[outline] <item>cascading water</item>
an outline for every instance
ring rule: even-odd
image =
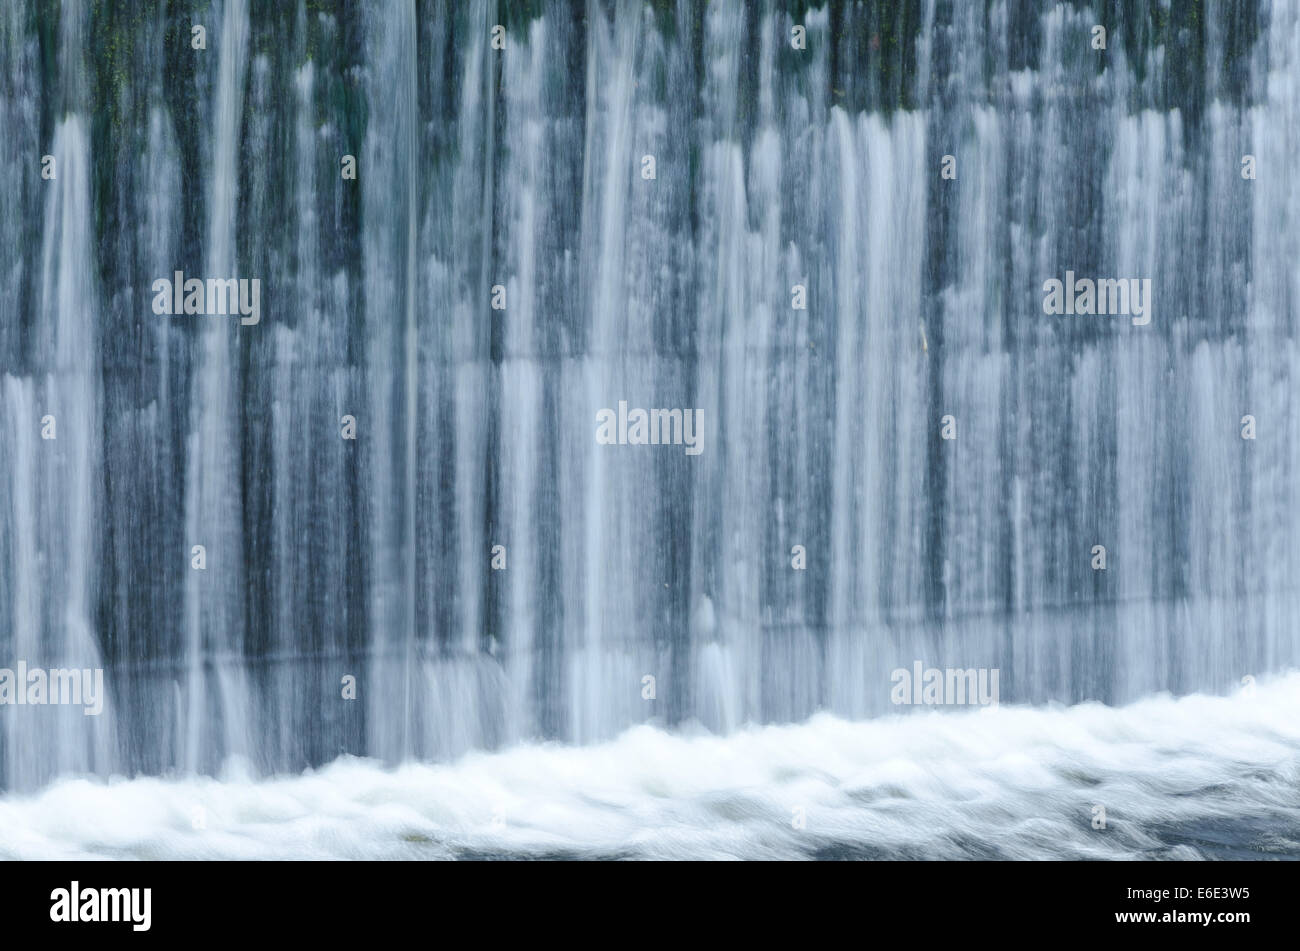
[[[1300,141],[1300,12],[1290,3],[1159,4],[1103,14],[1083,3],[803,2],[304,2],[213,1],[181,17],[147,4],[20,1],[0,8],[0,250],[0,667],[104,669],[104,708],[0,705],[0,788],[26,795],[65,775],[200,776],[237,768],[247,786],[352,754],[390,764],[511,748],[491,783],[464,765],[411,779],[484,800],[505,796],[537,740],[563,740],[575,769],[634,759],[652,724],[665,762],[695,763],[697,728],[725,762],[728,735],[763,724],[800,724],[742,734],[791,770],[820,735],[903,744],[890,673],[902,667],[997,669],[1001,705],[1088,702],[1153,711],[1187,694],[1208,719],[1241,683],[1265,682],[1300,662],[1300,414],[1292,413],[1300,275],[1300,200],[1287,169]],[[1044,314],[1044,283],[1065,276],[1150,279],[1150,320]],[[259,280],[261,317],[155,313],[155,280]],[[696,409],[698,447],[602,444],[598,413],[620,407]],[[930,846],[870,824],[844,833],[925,855]],[[1281,679],[1258,716],[1291,716],[1294,681]],[[37,798],[1,808],[39,824]],[[1121,733],[1111,710],[1085,722]]]
[[[231,352],[238,338],[224,320],[193,328],[195,359],[185,457],[184,522],[186,538],[202,551],[185,577],[184,663],[185,667],[183,728],[186,770],[214,769],[222,756],[247,756],[252,742],[246,719],[251,706],[243,655],[244,604],[240,592],[247,567],[243,562],[242,500],[243,488],[242,442],[239,431],[241,400]],[[204,274],[225,278],[235,270],[236,228],[244,225],[237,212],[239,198],[236,161],[243,108],[248,36],[248,13],[244,0],[226,0],[220,23],[214,104],[207,114],[210,133],[203,158],[206,183],[206,230],[203,246]],[[209,556],[214,563],[211,574],[205,569]]]
[[[93,219],[91,153],[82,109],[85,105],[81,55],[85,22],[74,11],[62,20],[60,67],[67,79],[60,105],[65,111],[54,123],[51,154],[55,175],[44,195],[39,257],[35,258],[30,290],[36,314],[26,341],[36,371],[26,376],[4,375],[2,419],[5,454],[3,541],[7,569],[3,587],[7,653],[34,666],[101,668],[95,597],[100,530],[102,385],[99,347],[98,292],[92,234],[85,224]],[[7,708],[3,724],[5,781],[12,786],[38,786],[62,773],[101,770],[112,766],[113,708],[87,719],[81,708],[32,706]],[[40,449],[53,444],[58,449],[41,454]]]

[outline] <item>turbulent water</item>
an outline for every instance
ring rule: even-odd
[[[182,13],[157,3],[13,0],[0,15],[0,667],[104,669],[105,710],[89,718],[76,706],[0,706],[0,787],[22,796],[2,808],[33,831],[0,833],[9,853],[198,854],[564,852],[713,855],[1032,852],[1218,854],[1180,827],[1232,800],[1284,818],[1276,835],[1225,832],[1243,850],[1295,849],[1294,732],[1276,719],[1296,681],[1278,680],[1268,710],[1222,695],[1300,664],[1300,414],[1294,410],[1300,261],[1300,7],[1285,0],[1079,4],[987,2],[382,2],[219,0]],[[1002,709],[893,720],[891,670],[927,667],[999,670]],[[1150,320],[1044,314],[1044,281],[1084,277],[1150,279]],[[188,277],[260,281],[260,318],[155,314],[155,280]],[[627,406],[697,410],[699,448],[600,444],[598,412]],[[474,832],[487,800],[516,781],[558,783],[551,806],[506,803],[505,832]],[[121,807],[174,818],[198,801],[210,814],[203,843],[182,830],[94,824]],[[1108,784],[1132,796],[1105,841],[1079,832],[1081,803]],[[773,818],[804,801],[822,816],[798,842]],[[538,777],[571,768],[609,777],[604,793]],[[370,810],[375,841],[344,827]],[[64,777],[142,777],[108,788]],[[965,817],[919,831],[940,807]],[[202,779],[239,766],[247,781]]]
[[[850,722],[822,712],[804,724],[744,729],[728,737],[669,734],[641,725],[612,741],[586,747],[520,746],[496,753],[474,753],[445,765],[410,764],[388,771],[373,761],[346,758],[300,776],[253,783],[234,764],[222,779],[60,780],[35,797],[0,800],[0,858],[377,858],[645,858],[650,859],[935,858],[1228,859],[1300,856],[1300,762],[1300,674],[1226,697],[1152,698],[1118,709],[1095,704],[1039,709],[1001,707],[962,714],[929,713]]]

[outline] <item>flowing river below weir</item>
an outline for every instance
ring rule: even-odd
[[[219,778],[64,779],[36,796],[0,799],[0,858],[271,859],[416,859],[577,858],[600,859],[1271,859],[1300,857],[1300,674],[1223,696],[1155,697],[1118,709],[1095,704],[1045,708],[998,707],[958,714],[929,712],[853,722],[822,713],[799,725],[748,728],[722,738],[687,729],[672,735],[645,725],[593,746],[524,745],[495,753],[473,752],[450,764],[388,767],[350,756],[299,776],[254,780],[236,763]]]

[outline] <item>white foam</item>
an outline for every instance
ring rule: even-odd
[[[349,757],[299,776],[254,781],[231,768],[226,778],[62,780],[35,795],[0,798],[0,855],[11,858],[434,858],[482,855],[684,858],[782,858],[818,855],[889,857],[1207,857],[1245,852],[1300,855],[1300,674],[1291,674],[1227,696],[1154,697],[1121,709],[1095,704],[1047,708],[1004,707],[945,713],[925,711],[855,723],[823,714],[799,725],[752,728],[726,736],[672,734],[640,726],[605,744],[587,747],[525,745],[494,753],[475,752],[447,765],[414,764],[386,770],[374,762]],[[1106,807],[1107,828],[1091,827],[1095,805]],[[805,829],[791,822],[796,808],[804,810]]]

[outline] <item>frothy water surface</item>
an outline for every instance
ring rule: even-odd
[[[1300,858],[1300,672],[1225,696],[1153,697],[1119,709],[1089,702],[1074,706],[988,708],[957,713],[926,711],[855,722],[822,713],[799,725],[755,727],[726,736],[667,733],[647,725],[595,746],[520,745],[498,753],[474,752],[449,765],[409,764],[391,770],[372,760],[346,757],[303,775],[254,782],[228,762],[223,778],[63,779],[34,796],[10,796],[0,802],[0,854],[7,858],[271,859],[604,858],[680,859],[901,858],[1109,859]],[[1106,829],[1093,829],[1094,807],[1105,807]]]

